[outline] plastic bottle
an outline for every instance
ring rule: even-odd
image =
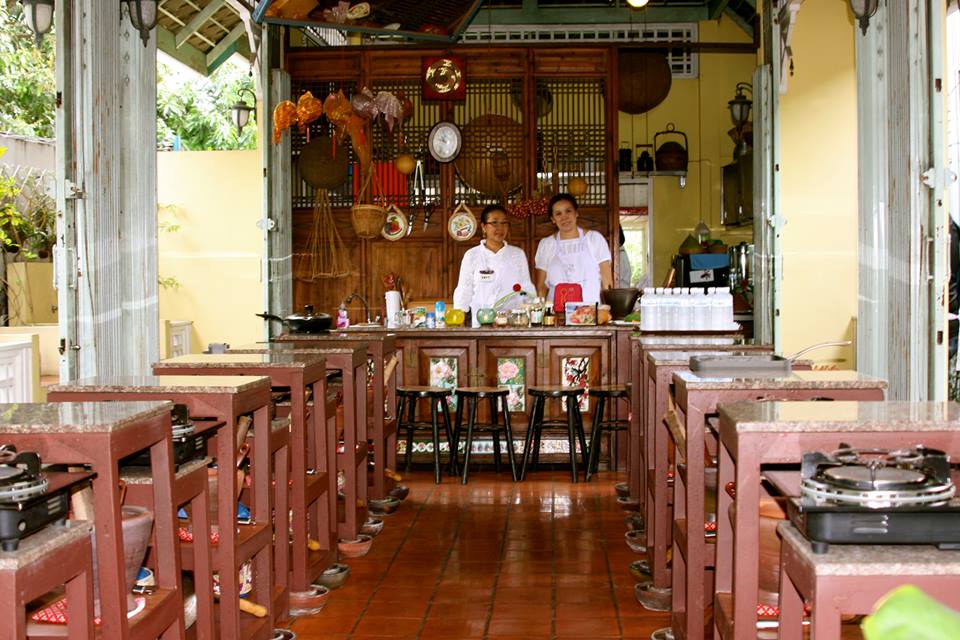
[[[434,306],[435,320],[436,328],[445,328],[446,326],[445,316],[446,312],[446,307],[445,302],[441,301],[437,301]]]
[[[341,304],[338,309],[336,324],[336,328],[341,329],[348,328],[350,323],[348,314],[345,305]]]

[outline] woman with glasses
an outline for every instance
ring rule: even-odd
[[[562,283],[579,284],[582,292],[582,301],[590,304],[600,302],[600,291],[613,286],[611,254],[606,238],[596,231],[583,229],[577,224],[578,206],[575,197],[566,193],[558,193],[551,198],[549,205],[550,218],[557,228],[557,233],[540,240],[535,257],[535,276],[538,295],[552,300],[556,285]]]
[[[527,258],[523,250],[508,244],[506,239],[509,231],[509,218],[503,205],[488,205],[481,214],[480,223],[483,239],[479,245],[471,248],[465,253],[461,263],[458,282],[453,298],[453,307],[471,313],[473,327],[478,327],[477,310],[484,308],[493,308],[497,301],[518,289],[532,295],[534,287],[530,278]]]

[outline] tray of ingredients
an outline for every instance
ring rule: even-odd
[[[748,355],[731,355],[717,356],[699,355],[691,356],[689,362],[691,371],[701,376],[708,377],[777,377],[789,375],[792,370],[792,361],[781,356],[769,354],[750,354]]]

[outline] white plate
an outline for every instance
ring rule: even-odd
[[[464,207],[458,207],[459,211],[455,211],[448,222],[448,231],[451,237],[458,241],[466,241],[472,238],[475,234],[477,230],[477,223],[476,219],[471,212]]]

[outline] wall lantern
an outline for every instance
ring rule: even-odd
[[[857,19],[860,28],[863,35],[866,35],[867,30],[870,18],[876,14],[879,4],[879,0],[849,0],[849,4],[852,12]]]
[[[158,14],[157,7],[157,0],[121,0],[121,4],[126,4],[132,26],[139,32],[145,48],[148,43],[151,30],[156,26]]]
[[[231,108],[231,113],[232,119],[237,131],[237,135],[239,136],[249,120],[250,113],[255,109],[256,99],[256,95],[248,88],[244,87],[240,89],[237,102]],[[243,96],[248,93],[254,100],[254,106],[250,106],[244,101]]]
[[[628,5],[633,8],[640,8],[644,7],[648,4],[649,0],[627,0]]]
[[[745,90],[752,95],[752,84],[741,82],[736,85],[736,94],[734,98],[728,102],[728,106],[734,126],[740,129],[749,121],[752,104],[752,99],[748,98],[744,95]]]
[[[44,34],[48,32],[52,25],[54,10],[54,0],[21,0],[24,19],[29,29],[34,33],[36,46],[39,48]]]

